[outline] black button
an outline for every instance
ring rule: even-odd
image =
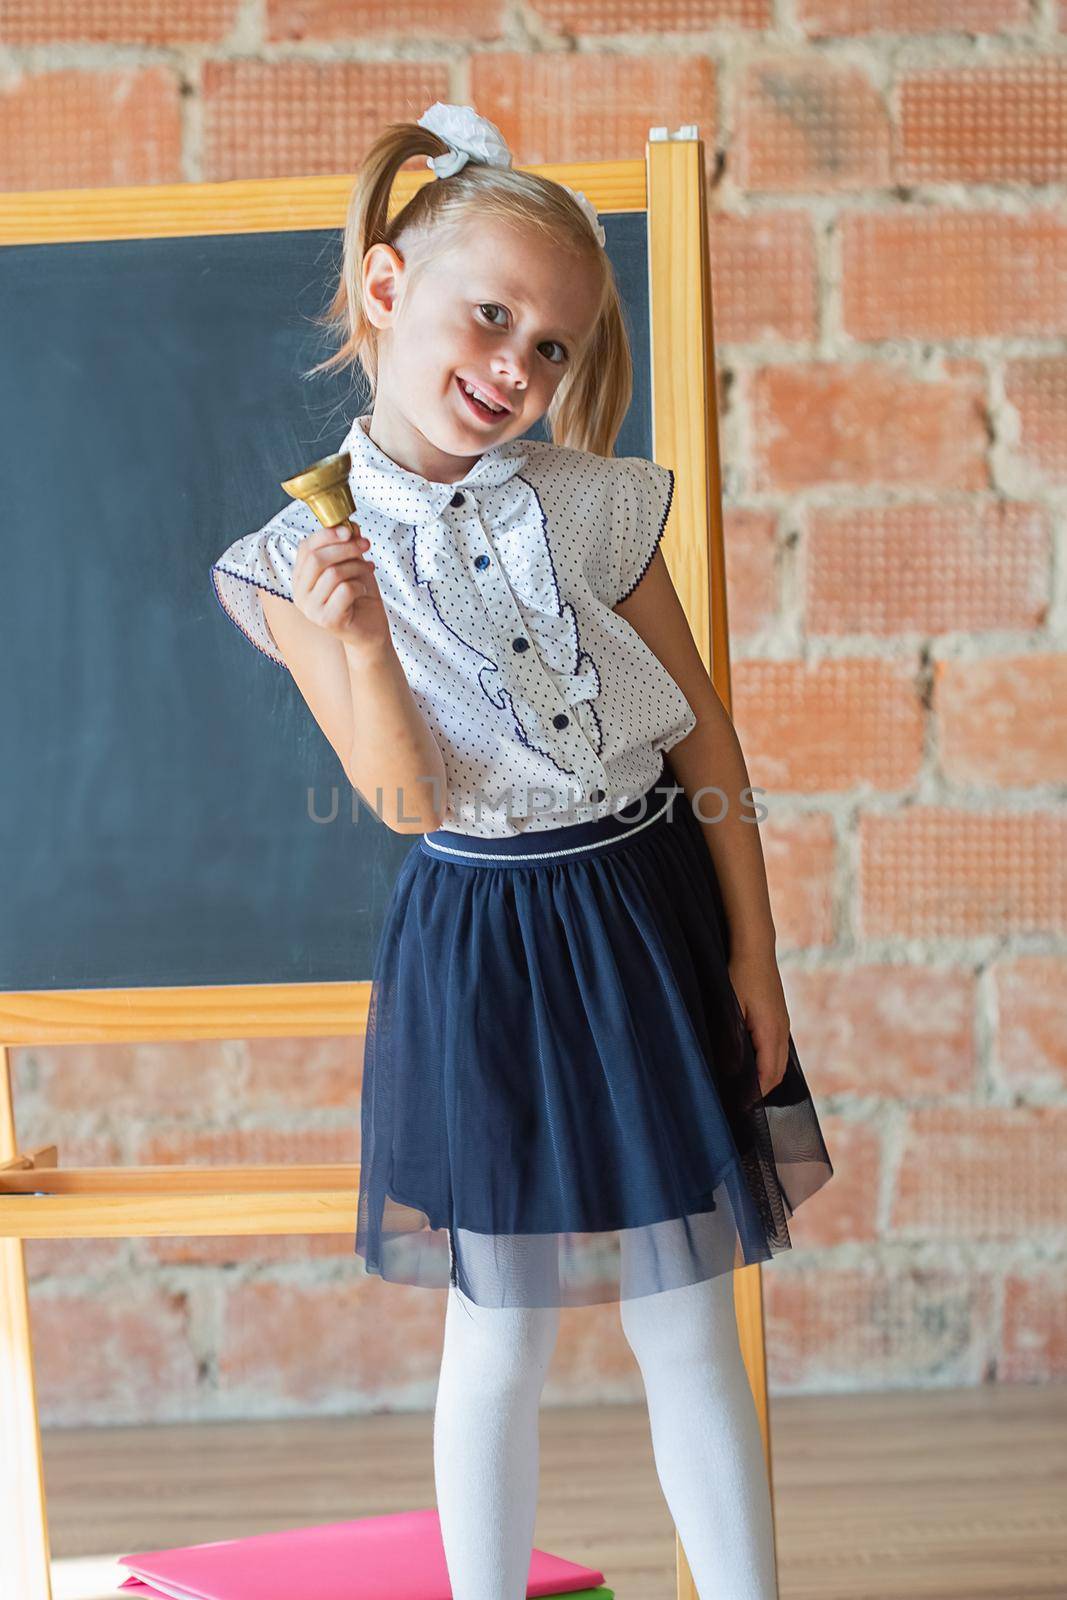
[[[558,728],[562,728],[569,725],[569,718],[564,714],[558,714],[553,717],[553,724]]]
[[[489,557],[485,554],[480,554],[475,558],[474,565],[476,569],[481,570],[488,566],[489,562]]]
[[[589,801],[592,803],[600,803],[605,797],[605,792],[597,787],[589,797]]]
[[[513,640],[513,650],[521,652],[529,648],[529,641],[521,636]]]
[[[459,507],[463,505],[465,499],[464,495],[461,491],[457,491],[453,496],[450,502],[451,507]]]

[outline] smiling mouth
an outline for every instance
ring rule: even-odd
[[[486,406],[472,395],[467,392],[463,385],[463,381],[457,376],[455,382],[460,395],[470,412],[480,420],[496,423],[502,421],[512,413],[506,410],[495,411]]]

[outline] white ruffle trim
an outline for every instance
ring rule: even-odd
[[[301,502],[295,500],[284,507],[264,527],[237,540],[226,549],[210,569],[216,598],[226,615],[257,648],[280,666],[286,666],[266,622],[257,589],[262,589],[291,601],[293,568],[300,543],[320,526],[314,514]]]

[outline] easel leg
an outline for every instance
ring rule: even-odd
[[[21,1600],[52,1600],[51,1573],[41,1445],[35,1388],[24,1245],[21,1238],[4,1238],[0,1240],[0,1436],[5,1444],[0,1456],[0,1544],[5,1572],[11,1576],[11,1593]],[[5,1045],[0,1048],[0,1161],[12,1160],[17,1154],[9,1054]]]

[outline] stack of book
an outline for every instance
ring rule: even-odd
[[[144,1600],[325,1600],[452,1600],[438,1513],[435,1507],[122,1556],[118,1561],[131,1571],[119,1589]],[[570,1600],[614,1600],[614,1591],[605,1586],[602,1572],[534,1548],[527,1582],[526,1597],[568,1596]]]

